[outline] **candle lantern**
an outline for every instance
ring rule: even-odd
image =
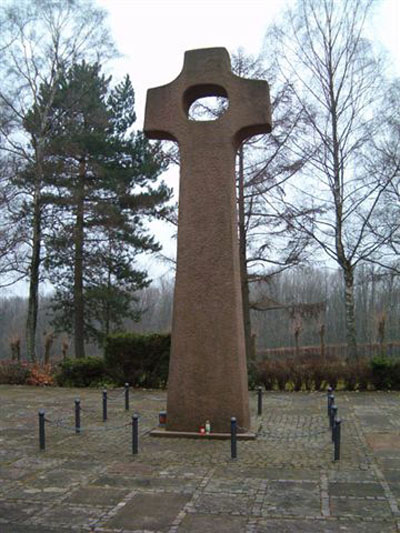
[[[167,412],[165,411],[160,411],[159,414],[159,425],[160,427],[164,427],[166,426],[167,418]]]

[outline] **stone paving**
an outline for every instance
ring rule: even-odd
[[[333,462],[333,450],[326,412],[326,395],[322,393],[264,393],[263,416],[256,417],[256,394],[251,392],[252,429],[260,433],[255,441],[239,441],[237,460],[230,459],[230,441],[153,438],[148,433],[157,424],[159,411],[165,409],[166,393],[161,391],[134,391],[130,397],[131,411],[125,412],[123,390],[110,391],[107,423],[102,422],[101,391],[94,389],[73,389],[0,386],[0,533],[51,533],[79,531],[105,532],[230,532],[260,533],[319,532],[400,532],[400,393],[337,393],[336,400],[342,420],[342,452],[340,461]],[[139,455],[132,455],[131,428],[130,421],[134,410],[140,414]],[[38,438],[38,411],[41,407],[46,411],[46,450],[40,452]],[[74,400],[78,395],[81,399],[82,434],[74,433]]]

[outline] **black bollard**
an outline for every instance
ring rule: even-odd
[[[103,401],[102,399],[103,409],[103,421],[104,423],[107,419],[107,389],[104,389],[102,393]]]
[[[75,400],[75,430],[76,434],[80,434],[80,429],[81,425],[80,414],[81,407],[80,406],[80,399],[78,398],[76,399]]]
[[[128,411],[129,411],[129,383],[125,383],[125,410]]]
[[[139,418],[137,414],[132,415],[132,454],[138,454],[139,439],[138,430],[138,418]]]
[[[331,419],[331,408],[333,404],[334,406],[334,400],[335,398],[333,394],[330,394],[328,397],[328,416],[330,421]],[[331,428],[331,424],[330,422],[330,426]]]
[[[341,429],[341,420],[336,418],[334,428],[335,426],[334,439],[334,459],[335,461],[340,460]]]
[[[330,397],[333,392],[333,388],[329,386],[327,390],[327,410],[328,418],[330,415]]]
[[[332,431],[333,427],[333,422],[335,419],[334,410],[336,409],[336,405],[333,403],[332,402],[331,409],[331,416],[329,418],[329,427]]]
[[[332,442],[334,442],[334,436],[336,420],[338,408],[336,405],[332,405],[331,410],[331,420],[332,438]]]
[[[38,414],[39,416],[39,446],[40,450],[45,450],[45,411],[42,409],[40,409]]]
[[[260,385],[258,388],[258,393],[257,391],[258,397],[258,416],[261,416],[262,414],[262,388]]]
[[[237,456],[237,422],[235,417],[231,417],[231,458],[236,460]]]

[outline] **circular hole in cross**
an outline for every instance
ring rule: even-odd
[[[211,84],[209,85],[205,84],[191,87],[185,92],[184,99],[184,108],[187,118],[194,121],[209,121],[218,120],[227,110],[229,106],[229,100],[226,90],[221,86]]]
[[[189,120],[198,121],[210,121],[219,119],[226,111],[229,106],[229,102],[228,98],[222,97],[203,97],[205,98],[200,98],[194,101],[190,107],[188,112],[188,116]]]

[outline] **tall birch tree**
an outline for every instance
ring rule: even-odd
[[[371,148],[370,139],[379,135],[387,88],[384,64],[365,36],[366,25],[372,13],[374,0],[299,0],[285,15],[281,23],[274,26],[267,36],[266,47],[276,45],[276,59],[282,78],[292,85],[298,102],[306,113],[309,129],[306,136],[294,134],[296,151],[307,156],[307,163],[292,193],[284,201],[294,216],[300,210],[293,198],[300,196],[301,205],[317,208],[320,214],[309,226],[294,217],[294,223],[317,243],[327,256],[339,265],[344,279],[345,321],[349,359],[357,359],[357,344],[354,295],[355,269],[384,245],[391,235],[383,229],[378,216],[388,184],[378,180],[369,173],[363,162],[365,151]],[[372,231],[375,226],[380,226],[380,231]]]

